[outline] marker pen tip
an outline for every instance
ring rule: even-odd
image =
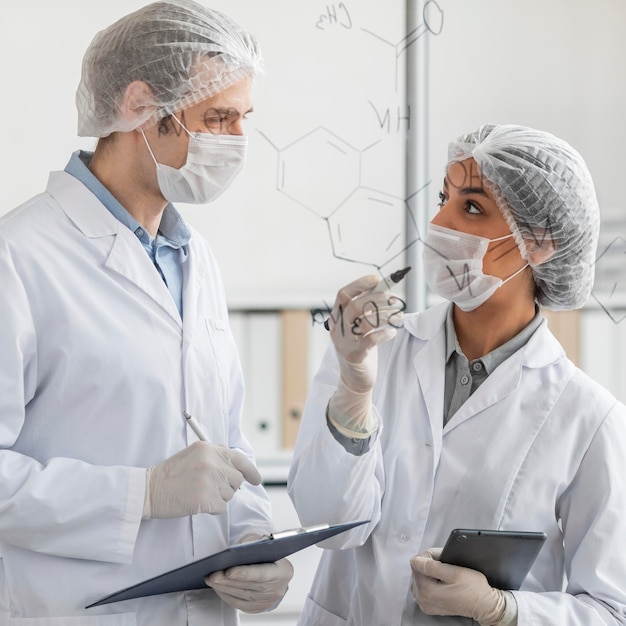
[[[407,273],[411,270],[411,266],[398,270],[391,274],[390,278],[393,283],[397,283],[401,281]]]

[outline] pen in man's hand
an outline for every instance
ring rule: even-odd
[[[410,270],[410,265],[408,267],[398,270],[383,278],[376,287],[368,291],[368,293],[380,293],[392,288],[394,284],[399,283]],[[329,319],[324,320],[324,326],[326,330],[330,330],[329,323]]]
[[[183,414],[188,424],[197,436],[200,441],[208,442],[209,441],[208,437],[201,424],[191,415],[185,410],[183,410]]]

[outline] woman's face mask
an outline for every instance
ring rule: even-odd
[[[490,298],[497,289],[516,276],[528,266],[527,264],[505,279],[483,274],[483,258],[491,242],[501,241],[514,236],[512,234],[494,239],[490,239],[442,227],[431,223],[429,227],[423,251],[423,259],[426,282],[432,291],[442,297],[453,302],[464,311],[474,310]]]
[[[186,163],[179,169],[158,163],[142,130],[141,132],[156,166],[157,179],[162,195],[167,201],[194,204],[210,203],[223,193],[243,167],[246,155],[248,140],[247,136],[231,135],[217,135],[209,133],[191,133],[176,116],[172,116],[189,136],[189,140]]]

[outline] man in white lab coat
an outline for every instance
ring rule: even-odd
[[[244,390],[240,364],[230,328],[220,273],[207,243],[183,221],[171,202],[207,203],[224,191],[243,165],[247,143],[241,124],[251,106],[251,84],[262,63],[256,41],[224,15],[187,0],[169,0],[148,5],[96,35],[85,56],[78,94],[79,134],[101,138],[94,153],[76,152],[63,172],[52,172],[46,191],[3,217],[0,223],[0,623],[13,625],[176,626],[238,623],[238,610],[257,612],[273,609],[283,596],[293,572],[289,561],[235,568],[208,576],[204,590],[150,597],[86,609],[87,605],[113,592],[271,530],[270,506],[240,424]],[[194,416],[201,426],[191,431],[182,411]]]
[[[432,220],[424,244],[424,272],[430,289],[447,301],[421,313],[405,315],[401,329],[397,301],[387,292],[372,291],[379,281],[375,275],[360,279],[340,290],[329,324],[333,341],[307,400],[289,479],[289,490],[302,524],[370,519],[370,523],[324,543],[325,551],[299,623],[308,626],[482,625],[487,626],[617,626],[626,624],[626,407],[570,363],[548,327],[537,305],[559,310],[581,307],[591,291],[600,215],[591,177],[583,160],[568,144],[547,133],[523,127],[487,125],[451,143],[439,211]],[[483,573],[439,562],[440,548],[454,528],[545,532],[547,539],[520,590],[492,589]]]

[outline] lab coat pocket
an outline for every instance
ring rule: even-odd
[[[119,613],[115,614],[84,616],[52,617],[28,618],[18,618],[10,619],[8,626],[137,626],[135,613]]]
[[[332,613],[318,604],[308,595],[305,601],[304,607],[298,622],[298,626],[345,626],[347,621]]]

